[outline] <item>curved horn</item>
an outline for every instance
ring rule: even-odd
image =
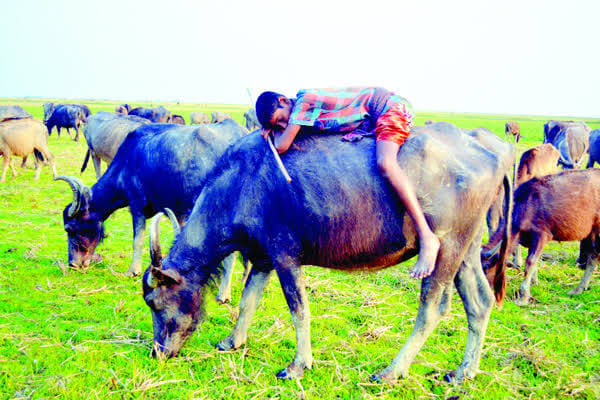
[[[499,241],[494,247],[486,252],[482,252],[482,256],[487,259],[488,258],[492,257],[494,254],[498,252],[501,246],[502,241]]]
[[[165,211],[171,222],[174,230],[174,236],[178,236],[181,230],[181,228],[177,219],[174,213],[171,209],[165,207]]]
[[[82,181],[77,178],[66,176],[59,176],[54,179],[55,181],[62,180],[68,183],[72,190],[73,194],[73,200],[70,208],[67,213],[68,216],[71,217],[77,213],[82,206],[81,202],[81,198],[84,190],[83,191],[84,186],[87,189],[86,194],[86,206],[88,202],[91,194],[90,189],[85,186]]]
[[[151,261],[152,267],[160,269],[162,266],[162,257],[160,243],[159,225],[160,219],[164,214],[162,212],[158,212],[152,219],[149,228],[149,237],[150,251]]]

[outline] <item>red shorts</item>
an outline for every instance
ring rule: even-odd
[[[401,146],[410,134],[410,130],[413,125],[413,117],[407,109],[405,105],[397,103],[377,119],[375,131],[377,141],[384,140],[391,141]]]

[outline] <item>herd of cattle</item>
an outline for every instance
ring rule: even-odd
[[[133,223],[133,257],[127,275],[142,274],[142,252],[147,219],[154,217],[150,225],[151,263],[143,275],[143,296],[152,313],[154,333],[154,355],[175,357],[202,318],[205,288],[215,276],[223,276],[217,300],[229,301],[234,250],[251,262],[242,296],[238,320],[231,334],[218,344],[219,350],[235,350],[245,343],[250,321],[273,270],[278,276],[296,328],[296,357],[278,376],[284,378],[300,378],[312,365],[308,302],[300,266],[306,264],[346,270],[377,270],[411,258],[418,253],[418,240],[414,226],[397,197],[376,170],[374,141],[342,142],[336,135],[301,135],[282,160],[292,175],[292,183],[280,177],[274,157],[261,135],[248,133],[259,127],[253,110],[247,111],[245,128],[225,114],[191,113],[191,126],[163,107],[147,108],[118,105],[113,113],[99,111],[93,115],[85,105],[45,104],[43,124],[18,106],[0,107],[0,152],[4,157],[2,182],[12,157],[34,154],[37,180],[42,163],[50,163],[55,179],[68,183],[74,198],[63,210],[64,229],[67,233],[69,265],[74,268],[88,267],[104,234],[104,222],[117,209],[129,207]],[[452,284],[457,288],[466,310],[469,329],[463,363],[445,378],[458,381],[476,374],[492,305],[505,299],[505,265],[519,266],[519,244],[529,249],[517,304],[527,304],[530,299],[530,287],[537,279],[537,262],[547,241],[580,241],[579,265],[586,270],[573,295],[587,289],[600,252],[600,170],[591,168],[600,158],[600,130],[592,131],[584,122],[550,121],[544,125],[544,143],[524,152],[512,176],[516,155],[508,138],[521,139],[518,123],[506,123],[506,142],[487,129],[462,130],[446,122],[431,122],[415,128],[397,158],[413,183],[425,215],[442,244],[433,274],[422,281],[419,311],[412,334],[391,364],[372,379],[379,381],[405,376],[413,359],[441,318],[449,312]],[[75,141],[82,126],[88,147],[81,172],[92,158],[98,181],[90,188],[76,176],[56,176],[53,157],[48,148],[48,137],[53,128],[75,129]],[[162,258],[157,225],[161,215],[169,216],[177,237],[167,257]],[[490,240],[481,245],[486,218]],[[578,170],[588,152],[588,169]],[[102,175],[100,160],[109,165]],[[559,164],[566,170],[558,174]]]

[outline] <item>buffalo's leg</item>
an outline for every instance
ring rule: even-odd
[[[38,148],[35,150],[37,150],[41,153],[44,158],[45,161],[50,165],[53,175],[54,178],[56,178],[57,174],[54,161],[54,157],[47,148]],[[40,159],[36,156],[34,159],[36,163],[36,175],[39,176],[39,172],[37,172],[38,165],[40,165],[40,168],[43,163],[41,159]]]
[[[444,377],[449,381],[455,380],[459,382],[466,378],[474,378],[478,370],[483,343],[494,301],[494,296],[482,269],[479,253],[479,246],[475,245],[476,241],[474,241],[462,264],[454,281],[458,292],[462,300],[467,317],[468,325],[468,334],[463,361],[457,370],[449,373]]]
[[[217,301],[220,303],[225,303],[231,300],[231,284],[236,254],[235,252],[225,258],[222,262],[223,271],[221,279],[221,283],[219,287],[219,291],[217,295]]]
[[[128,276],[138,276],[141,272],[142,257],[142,253],[144,242],[144,238],[146,225],[146,221],[145,217],[142,213],[135,211],[131,208],[130,208],[132,216],[133,226],[133,256],[131,264],[129,269],[126,274]]]
[[[3,157],[3,165],[2,174],[0,180],[0,182],[5,182],[6,171],[7,171],[10,161],[10,154],[4,154]]]
[[[442,301],[448,285],[435,282],[432,275],[422,280],[421,291],[420,304],[413,330],[407,341],[400,351],[389,365],[382,371],[372,377],[372,381],[394,381],[399,377],[404,377],[408,376],[408,370],[410,365],[426,340],[431,333],[438,324],[443,315],[444,307],[441,307]]]
[[[519,298],[514,302],[518,305],[525,305],[529,303],[530,297],[530,289],[533,278],[537,276],[537,265],[543,249],[546,244],[551,238],[547,234],[543,233],[535,235],[532,241],[528,256],[525,263],[525,278],[520,287],[519,292]]]
[[[76,132],[75,138],[74,141],[79,141],[79,128],[77,124],[74,127],[74,128]]]
[[[21,168],[24,168],[22,169],[26,168],[26,164],[28,156],[23,156],[21,166]]]
[[[91,157],[93,162],[96,175],[98,181],[100,179],[102,175],[101,168],[101,161],[100,157],[96,155],[92,152]]]
[[[11,156],[8,160],[11,171],[13,178],[15,178],[17,177],[17,173],[14,167],[14,164]]]
[[[36,156],[34,163],[35,167],[35,171],[34,180],[38,180],[40,175],[42,166],[42,162],[37,159],[37,157]]]
[[[586,264],[586,268],[583,276],[580,282],[576,288],[569,292],[570,295],[577,295],[588,289],[589,285],[593,272],[596,267],[598,263],[598,258],[594,257],[588,255]]]
[[[255,269],[252,269],[244,288],[240,302],[240,308],[239,315],[234,328],[230,335],[220,341],[217,347],[220,350],[228,350],[237,349],[246,342],[248,328],[252,317],[256,311],[265,288],[268,283],[270,276],[270,272],[262,272]]]
[[[304,374],[304,369],[311,369],[313,360],[312,355],[310,332],[310,313],[306,291],[301,267],[294,261],[289,259],[285,261],[277,263],[276,269],[288,307],[289,307],[296,334],[296,354],[294,360],[283,370],[278,373],[277,377],[284,379],[292,379],[301,378]]]

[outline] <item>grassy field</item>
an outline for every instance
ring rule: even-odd
[[[294,357],[295,339],[291,318],[277,279],[272,279],[250,327],[247,346],[235,352],[218,352],[213,346],[230,332],[236,319],[241,291],[241,268],[236,268],[232,304],[218,305],[211,295],[204,324],[189,340],[178,358],[163,362],[151,359],[152,326],[150,313],[141,296],[141,279],[122,276],[130,264],[132,239],[131,219],[126,209],[117,211],[105,224],[110,236],[96,249],[105,259],[84,271],[66,269],[67,245],[62,223],[62,210],[72,199],[68,184],[53,181],[50,169],[44,166],[39,182],[32,181],[34,173],[31,159],[27,168],[0,186],[0,399],[13,398],[150,398],[173,399],[208,398],[459,398],[463,399],[600,398],[600,275],[596,270],[589,291],[575,298],[566,294],[579,282],[583,272],[574,266],[578,248],[577,243],[551,244],[545,250],[537,286],[532,287],[533,303],[523,309],[512,302],[523,276],[517,270],[508,271],[508,300],[502,310],[494,308],[485,340],[479,376],[461,385],[446,384],[442,376],[461,363],[467,332],[466,320],[460,299],[454,294],[454,308],[428,339],[411,368],[411,375],[393,385],[370,384],[369,376],[385,367],[399,350],[412,330],[418,305],[419,282],[409,277],[411,262],[376,273],[343,273],[309,266],[305,268],[312,319],[312,342],[315,362],[302,381],[279,381],[274,375]],[[429,119],[449,121],[464,129],[484,126],[503,136],[504,121],[513,120],[520,122],[523,136],[519,152],[541,142],[544,122],[562,116],[540,117],[420,112],[417,124]],[[72,142],[66,134],[59,139],[54,132],[49,140],[59,174],[78,176],[86,149],[85,141]],[[228,111],[241,124],[245,106],[162,103],[188,121],[190,111]],[[19,104],[42,120],[42,99],[0,99],[0,105]],[[94,111],[113,111],[117,102],[80,100]],[[94,169],[89,166],[81,179],[90,186],[95,182]],[[587,120],[589,126],[600,129],[600,120]],[[168,248],[170,239],[167,234],[162,245]],[[150,263],[146,242],[145,263]]]

